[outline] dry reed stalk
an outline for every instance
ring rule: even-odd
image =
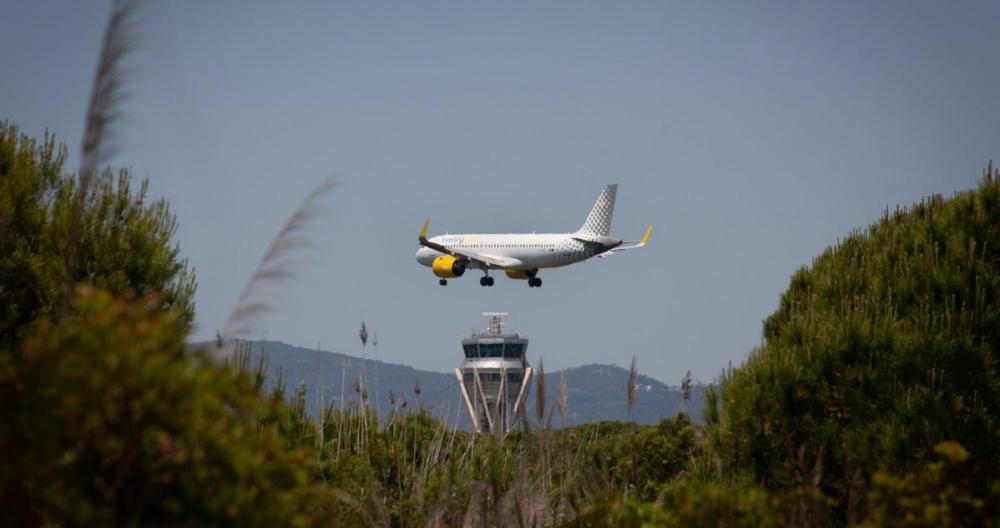
[[[309,245],[305,234],[313,221],[320,214],[322,199],[336,186],[332,177],[324,180],[311,190],[303,201],[293,212],[266,250],[253,274],[241,293],[235,306],[223,326],[222,335],[226,338],[242,336],[249,333],[255,318],[274,309],[274,294],[271,287],[292,277],[295,262],[291,257],[299,250]]]
[[[545,414],[546,401],[545,394],[545,376],[543,358],[540,358],[539,362],[538,373],[536,377],[536,409],[538,422],[540,427],[543,425]]]
[[[632,421],[632,411],[635,402],[637,373],[635,356],[633,355],[630,368],[628,382],[628,417]],[[635,483],[637,472],[637,459],[633,455],[632,460],[631,474],[632,473],[631,483]],[[633,421],[630,439],[632,451],[635,452],[635,437],[636,429]],[[630,484],[626,484],[624,492],[624,499],[628,501],[628,493]]]
[[[368,340],[369,334],[367,330],[366,324],[363,320],[358,335],[362,345],[361,361],[359,363],[359,375],[361,379],[362,387],[366,389],[367,383],[366,358],[366,347]],[[363,406],[367,406],[367,399],[365,396],[362,402]],[[368,392],[365,389],[365,394]]]
[[[637,383],[637,372],[635,355],[633,357],[631,363],[628,380],[628,394],[627,398],[628,414],[630,420],[631,418],[631,414],[635,403]]]
[[[375,395],[375,407],[381,412],[379,387],[378,366],[378,347],[379,343],[377,331],[373,332],[372,341],[374,352],[374,365],[373,363],[374,371]]]
[[[559,389],[557,399],[557,404],[560,420],[560,425],[562,428],[565,424],[565,416],[568,411],[568,382],[564,371],[560,375]]]
[[[523,431],[527,435],[531,435],[531,427],[526,408],[526,405],[520,405],[517,409],[517,418],[520,419]]]

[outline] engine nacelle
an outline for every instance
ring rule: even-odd
[[[530,278],[527,271],[525,270],[505,269],[505,273],[509,278],[519,280],[526,280]]]
[[[434,274],[439,277],[446,278],[460,277],[464,274],[466,267],[466,262],[456,257],[448,255],[443,255],[435,258],[431,266]]]

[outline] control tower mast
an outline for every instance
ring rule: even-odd
[[[515,425],[518,412],[529,384],[532,370],[526,359],[527,339],[516,332],[504,333],[504,312],[483,312],[489,322],[485,333],[474,333],[461,341],[465,358],[460,368],[456,368],[455,372],[468,413],[474,429],[478,432],[509,432]]]

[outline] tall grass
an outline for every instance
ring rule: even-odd
[[[321,481],[346,503],[351,504],[366,526],[544,526],[568,522],[579,517],[591,504],[622,495],[630,479],[630,471],[618,469],[636,448],[635,432],[643,426],[593,426],[551,428],[552,411],[543,412],[542,427],[534,431],[515,430],[506,435],[478,434],[459,429],[463,408],[456,396],[455,404],[434,410],[414,405],[403,405],[402,394],[388,393],[393,410],[380,418],[376,407],[365,404],[360,382],[353,398],[345,403],[328,402],[319,419],[310,419],[305,410],[306,395],[302,387],[290,392],[281,375],[267,383],[265,360],[250,361],[250,345],[245,341],[235,341],[228,361],[254,379],[257,386],[274,400],[287,399],[290,417],[282,420],[280,426],[297,438],[296,445],[309,444],[316,450]],[[569,411],[567,378],[561,377],[555,406],[563,421]],[[413,397],[423,391],[416,381]]]

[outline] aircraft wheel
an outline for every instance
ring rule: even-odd
[[[490,285],[489,282],[488,277],[481,277],[479,282],[481,286],[485,287]]]
[[[530,278],[528,282],[529,283],[529,287],[540,287],[542,283],[541,279],[539,278]]]
[[[494,284],[494,278],[492,277],[486,277],[486,285],[492,287]]]
[[[441,279],[440,278],[439,283],[442,286],[446,286],[447,284],[447,280],[445,279]]]

